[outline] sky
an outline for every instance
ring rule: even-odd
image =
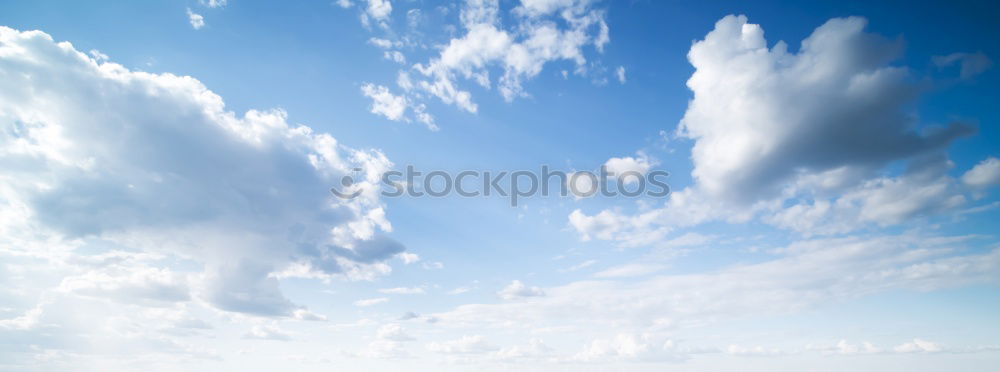
[[[1000,133],[997,6],[989,2],[714,2],[559,0],[360,0],[302,1],[211,0],[88,2],[0,0],[0,371],[412,370],[417,371],[806,371],[992,371],[1000,362],[1000,192]],[[542,166],[575,175],[605,169],[647,177],[668,173],[669,195],[526,195],[515,202],[508,196],[388,196],[383,177],[393,171],[539,172]],[[342,199],[329,191],[343,187],[358,196]],[[633,185],[624,175],[606,182]]]

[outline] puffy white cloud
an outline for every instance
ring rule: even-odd
[[[424,104],[413,104],[405,95],[395,95],[390,92],[388,88],[384,86],[368,83],[363,85],[361,89],[363,94],[367,97],[371,98],[373,102],[370,108],[370,112],[383,116],[390,120],[397,121],[411,121],[410,117],[406,115],[408,109],[412,111],[416,120],[422,123],[434,132],[439,129],[434,122],[434,118],[430,114],[426,113]]]
[[[385,51],[383,54],[383,58],[400,64],[405,64],[406,60],[405,56],[399,51]]]
[[[600,52],[609,39],[603,11],[592,9],[590,1],[575,1],[540,4],[525,2],[512,10],[514,25],[505,28],[500,21],[500,3],[496,0],[467,0],[458,16],[464,33],[443,45],[439,54],[428,61],[412,66],[419,75],[412,77],[405,71],[401,71],[398,83],[414,106],[428,93],[447,104],[452,104],[470,113],[479,110],[469,91],[461,87],[460,80],[470,80],[485,88],[491,88],[496,84],[502,96],[508,101],[527,95],[522,84],[538,75],[546,64],[561,60],[570,61],[575,64],[577,73],[584,74],[587,68],[583,49],[590,44]],[[382,39],[372,39],[372,43],[382,48],[402,45],[401,42]],[[386,52],[385,58],[402,63],[403,59],[393,53]],[[499,79],[491,78],[491,70],[500,70]]]
[[[638,335],[634,334],[619,334],[612,338],[592,340],[584,349],[572,357],[571,360],[585,362],[635,361],[658,361],[683,359],[685,355],[676,353],[674,342],[670,340],[660,340],[649,334]]]
[[[715,220],[739,223],[761,217],[766,223],[808,234],[843,234],[871,225],[885,226],[951,211],[967,202],[971,190],[947,173],[954,166],[943,153],[952,140],[973,133],[972,127],[958,122],[945,127],[922,127],[907,108],[925,88],[904,68],[889,64],[901,54],[902,44],[865,31],[866,19],[856,17],[831,19],[806,38],[797,52],[790,52],[783,41],[769,47],[760,26],[748,23],[745,16],[727,16],[716,23],[714,30],[692,45],[687,58],[696,69],[687,83],[694,95],[677,130],[677,136],[694,140],[692,152],[694,186],[674,191],[664,206],[631,216],[617,210],[605,210],[591,216],[578,210],[571,213],[568,222],[585,239],[617,240],[621,246],[652,245],[676,229]],[[888,163],[903,162],[909,168],[900,175],[885,174]],[[989,174],[989,162],[962,180],[988,179],[974,174]]]
[[[983,188],[1000,185],[1000,160],[994,157],[989,157],[979,163],[974,167],[961,176],[961,181],[967,185],[976,188]]]
[[[188,16],[189,22],[193,28],[193,29],[198,30],[204,27],[205,23],[203,15],[193,13],[189,7],[186,12]]]
[[[420,256],[414,253],[405,252],[401,252],[398,256],[404,263],[408,265],[414,263],[419,262],[421,258],[420,257]]]
[[[387,0],[367,0],[367,7],[366,11],[369,16],[378,21],[383,21],[387,20],[390,15],[392,11],[392,6],[391,1]]]
[[[643,175],[647,174],[652,166],[650,159],[644,154],[640,153],[638,157],[615,157],[608,159],[604,165],[607,171],[616,177],[621,178],[627,184],[637,183],[638,179],[635,175]],[[621,177],[627,174],[632,176]]]
[[[619,66],[616,70],[616,76],[620,84],[625,84],[627,79],[626,78],[626,70],[623,66]]]
[[[401,120],[407,107],[407,101],[405,97],[401,96],[396,96],[390,93],[387,87],[383,86],[378,86],[369,83],[362,86],[362,91],[365,96],[372,99],[373,103],[370,109],[372,113],[378,114],[383,116],[390,120]]]
[[[385,235],[391,228],[377,194],[379,177],[392,165],[378,150],[357,150],[339,144],[332,136],[287,121],[287,114],[281,110],[249,111],[242,116],[226,110],[221,98],[192,77],[131,71],[115,63],[95,61],[66,43],[56,43],[45,33],[0,28],[0,71],[7,77],[0,82],[0,204],[5,206],[0,214],[0,237],[4,246],[17,247],[6,254],[35,256],[62,263],[79,247],[100,252],[114,246],[187,258],[206,268],[193,285],[198,296],[220,309],[263,315],[290,315],[298,307],[283,296],[273,274],[296,266],[300,276],[366,278],[389,271],[384,262],[406,249]],[[63,283],[68,292],[83,294],[138,293],[147,298],[186,300],[185,281],[166,267],[148,262],[132,271],[110,268],[70,275]],[[357,191],[357,198],[336,199],[327,190],[352,173],[357,179],[346,191]]]
[[[527,297],[536,297],[545,296],[545,292],[541,288],[532,286],[531,288],[519,280],[515,280],[498,292],[497,295],[506,300],[512,300]]]
[[[915,339],[910,342],[899,345],[893,348],[894,351],[900,353],[931,353],[943,351],[943,347],[933,342],[920,339]]]
[[[874,169],[892,161],[943,148],[957,137],[971,133],[970,127],[959,124],[919,133],[912,118],[903,108],[919,95],[920,87],[909,80],[907,69],[887,65],[901,53],[901,44],[864,32],[867,20],[857,17],[832,19],[819,27],[805,40],[797,53],[790,53],[784,41],[768,48],[761,26],[748,23],[745,16],[727,16],[717,23],[714,30],[692,46],[688,58],[696,70],[687,83],[694,94],[677,133],[695,141],[692,151],[693,174],[699,186],[715,197],[743,200],[776,195],[783,185],[800,177],[840,168]]]

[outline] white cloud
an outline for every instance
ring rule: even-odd
[[[608,159],[604,165],[608,172],[618,178],[620,178],[627,184],[637,183],[640,177],[636,176],[643,176],[647,174],[652,166],[651,162],[645,154],[640,153],[638,157],[615,157]]]
[[[616,76],[620,84],[625,84],[626,82],[626,71],[624,67],[625,66],[619,66],[616,70]]]
[[[465,336],[459,339],[441,342],[432,342],[425,345],[426,349],[433,352],[448,354],[480,354],[498,350],[500,348],[486,341],[485,337],[478,335],[472,336]]]
[[[563,60],[574,63],[578,74],[586,74],[587,67],[583,49],[590,44],[600,52],[609,39],[603,11],[591,9],[590,1],[561,2],[541,5],[526,1],[512,11],[515,15],[512,27],[504,28],[499,20],[500,7],[498,0],[469,0],[464,5],[459,16],[463,34],[450,40],[441,47],[440,54],[426,62],[416,64],[412,67],[420,76],[398,80],[410,101],[418,102],[427,93],[470,113],[479,110],[469,91],[461,87],[460,80],[470,80],[485,88],[491,88],[496,84],[501,95],[508,101],[527,95],[522,83],[537,76],[547,63]],[[401,43],[383,39],[372,39],[376,46],[387,48]],[[402,63],[403,58],[387,51],[385,58]],[[491,70],[500,70],[500,78],[491,78]],[[407,71],[400,71],[401,77]]]
[[[390,15],[392,11],[392,3],[388,0],[367,0],[367,14],[376,20],[383,21],[387,19]]]
[[[292,339],[289,334],[274,326],[254,326],[250,331],[243,335],[243,338],[248,339],[268,340],[283,341],[288,341]]]
[[[773,348],[768,348],[759,345],[755,346],[744,346],[735,344],[733,345],[729,345],[725,350],[727,354],[741,356],[772,356],[781,355],[785,353],[779,349]]]
[[[695,140],[692,157],[697,185],[714,197],[744,200],[776,195],[782,184],[806,176],[844,167],[861,170],[878,168],[890,161],[941,149],[957,137],[972,133],[968,126],[957,124],[921,135],[914,128],[915,124],[903,108],[918,95],[919,87],[909,82],[907,69],[888,65],[902,53],[900,44],[863,31],[867,20],[855,17],[831,19],[804,40],[798,53],[789,53],[785,42],[779,42],[769,49],[760,26],[748,23],[744,16],[727,16],[718,22],[714,30],[692,46],[688,58],[696,70],[687,83],[694,95],[680,124],[678,135]]]
[[[70,293],[87,296],[107,297],[120,301],[155,301],[171,303],[189,300],[190,292],[186,277],[165,268],[118,266],[116,265],[106,269],[89,271],[83,274],[64,278],[59,285],[59,290]]]
[[[412,104],[406,96],[392,94],[387,87],[368,83],[362,86],[361,90],[364,95],[372,99],[372,104],[370,107],[370,112],[383,116],[390,120],[407,122],[411,120],[406,114],[407,110],[411,110],[418,121],[424,124],[431,130],[435,131],[439,129],[434,122],[433,117],[425,112],[425,106],[421,104]]]
[[[594,274],[594,277],[599,278],[622,278],[648,275],[662,270],[666,268],[665,265],[652,263],[630,263],[609,268]]]
[[[609,329],[619,332],[650,332],[712,325],[726,320],[760,315],[777,316],[828,303],[845,301],[892,290],[905,289],[925,291],[979,283],[1000,283],[1000,250],[979,252],[966,246],[970,237],[937,237],[910,234],[861,238],[814,239],[797,242],[773,251],[776,258],[753,264],[735,264],[704,273],[688,274],[661,274],[639,280],[585,280],[538,290],[546,295],[527,301],[510,301],[492,304],[466,304],[449,311],[430,315],[439,319],[440,326],[460,328],[502,327],[508,329],[565,328],[586,334],[586,330]]]
[[[199,3],[210,8],[214,8],[225,7],[227,4],[227,0],[199,0]]]
[[[39,325],[41,316],[43,311],[43,307],[39,305],[26,311],[24,314],[13,318],[0,320],[0,329],[7,330],[26,330],[31,329]]]
[[[419,262],[421,258],[420,257],[420,256],[414,253],[404,252],[403,252],[398,255],[403,262],[408,265],[414,263]]]
[[[374,298],[358,300],[353,303],[356,307],[368,307],[387,302],[390,300],[385,297],[380,297],[378,298]]]
[[[415,339],[406,333],[405,330],[398,324],[392,323],[384,325],[377,330],[376,335],[377,338],[383,340],[399,341],[400,342],[411,341]]]
[[[115,63],[95,61],[66,43],[55,43],[47,34],[0,28],[0,64],[10,77],[0,82],[0,120],[10,127],[0,133],[0,181],[0,202],[6,206],[0,216],[3,245],[17,248],[8,254],[40,255],[65,247],[82,247],[99,252],[114,246],[187,258],[206,270],[196,277],[197,296],[220,309],[269,316],[289,316],[298,307],[282,296],[275,272],[309,277],[370,278],[390,271],[384,262],[405,249],[384,234],[392,230],[377,194],[379,177],[392,165],[378,150],[356,150],[338,143],[332,136],[287,122],[284,110],[249,111],[241,116],[225,109],[222,99],[192,77],[131,71]],[[87,294],[142,293],[140,297],[185,300],[184,280],[154,261],[132,270],[109,268],[69,275],[63,284],[69,292]],[[338,199],[323,191],[360,169],[351,191],[360,192],[356,199]],[[65,252],[48,259],[64,260]]]
[[[847,233],[870,225],[885,226],[951,211],[967,202],[970,191],[947,173],[954,166],[943,153],[953,139],[973,133],[966,124],[921,128],[907,108],[923,90],[906,69],[889,64],[901,55],[902,44],[864,31],[866,20],[856,17],[831,19],[806,38],[797,52],[791,53],[783,41],[769,47],[760,26],[748,23],[745,16],[728,16],[717,22],[714,30],[692,45],[687,58],[696,69],[687,84],[694,94],[676,134],[695,141],[692,150],[694,186],[673,191],[665,205],[633,216],[609,209],[590,216],[578,210],[569,215],[569,223],[585,239],[617,240],[623,246],[650,245],[675,229],[717,220],[740,224],[760,216],[764,222],[809,235]],[[882,174],[890,162],[904,162],[909,168],[899,176]]]
[[[994,157],[989,157],[979,163],[974,167],[961,176],[961,181],[967,185],[976,188],[985,188],[1000,185],[1000,160]]]
[[[372,98],[373,102],[370,111],[383,116],[390,120],[398,121],[402,119],[407,107],[407,99],[403,96],[396,96],[390,93],[387,87],[383,86],[378,86],[369,83],[362,86],[362,91],[366,97]]]
[[[392,41],[387,39],[373,37],[369,39],[369,43],[379,48],[384,49],[390,49],[396,47],[401,47],[402,43]]]
[[[686,359],[688,351],[679,350],[673,340],[665,339],[649,334],[631,334],[621,333],[612,338],[596,339],[589,342],[582,351],[572,356],[569,360],[583,362],[601,362],[624,361],[634,362],[675,361]]]
[[[405,64],[406,60],[405,56],[399,51],[385,51],[383,54],[383,58],[400,64]]]
[[[920,339],[915,339],[909,342],[899,345],[893,348],[894,351],[900,353],[930,353],[939,352],[943,350],[941,346],[933,342]]]
[[[399,324],[391,323],[379,327],[376,331],[375,340],[368,344],[366,348],[358,355],[363,357],[381,359],[391,359],[408,358],[412,355],[406,350],[405,343],[416,340],[404,331],[404,330]]]
[[[422,264],[422,268],[428,270],[439,270],[444,268],[444,264],[441,262],[425,262]]]
[[[424,294],[427,292],[421,287],[397,287],[393,288],[387,288],[379,289],[378,292],[386,294]]]
[[[190,8],[188,8],[187,13],[189,20],[189,22],[193,28],[193,29],[198,30],[205,26],[204,16],[192,12]]]
[[[305,309],[298,309],[293,312],[293,318],[300,320],[309,321],[326,321],[327,317],[323,315],[314,313],[309,311]]]
[[[597,263],[599,261],[595,260],[588,260],[575,265],[574,265],[565,269],[561,269],[558,271],[563,272],[571,272],[583,269],[591,266]]]
[[[883,352],[882,349],[867,341],[860,344],[854,344],[850,343],[846,340],[839,340],[835,346],[825,347],[807,346],[807,350],[819,351],[825,354],[851,355],[866,354],[875,354]]]
[[[497,295],[506,300],[512,300],[527,297],[536,297],[545,296],[545,292],[541,288],[532,286],[532,287],[527,286],[519,280],[515,280],[498,292]]]

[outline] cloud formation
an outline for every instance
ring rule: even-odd
[[[0,28],[0,71],[5,77],[0,84],[0,118],[5,128],[0,134],[0,201],[5,210],[1,219],[4,243],[37,256],[62,244],[101,251],[113,247],[187,257],[205,266],[206,284],[195,285],[199,296],[220,309],[262,315],[290,315],[297,307],[282,295],[272,274],[296,265],[300,270],[285,275],[361,278],[389,270],[385,261],[406,248],[384,235],[392,230],[376,192],[378,177],[392,164],[378,150],[359,150],[341,145],[331,136],[288,121],[284,110],[249,111],[241,116],[225,109],[222,99],[192,77],[134,71],[114,63],[91,59],[68,43],[55,43],[47,33]],[[96,270],[62,283],[67,291],[90,294],[124,292],[155,298],[181,300],[188,297],[185,277],[160,266],[134,271]],[[327,190],[345,175],[361,174],[354,187],[362,195],[350,201],[333,198]],[[48,240],[45,249],[31,251],[40,240]]]
[[[891,64],[902,54],[902,43],[864,31],[868,21],[860,17],[834,18],[814,30],[794,53],[783,40],[769,47],[761,26],[749,23],[745,16],[730,16],[719,20],[712,31],[692,45],[687,57],[695,69],[687,84],[694,95],[676,131],[678,137],[692,140],[693,185],[674,192],[664,206],[632,216],[617,210],[605,210],[591,216],[580,210],[572,212],[568,221],[584,240],[594,238],[619,241],[622,246],[650,245],[677,229],[715,220],[743,223],[758,217],[772,225],[806,234],[839,234],[874,225],[885,226],[945,212],[966,204],[971,194],[991,185],[988,161],[960,182],[947,173],[955,166],[944,153],[955,139],[975,133],[973,126],[958,122],[943,126],[921,125],[909,108],[927,87],[905,68]],[[894,162],[906,163],[906,169],[896,176],[885,170]]]
[[[574,64],[576,74],[587,73],[585,50],[589,45],[599,53],[610,40],[603,10],[593,9],[590,0],[552,1],[524,1],[512,9],[513,25],[505,27],[501,22],[500,2],[496,0],[468,0],[462,7],[459,17],[461,36],[452,38],[440,48],[440,53],[425,62],[413,64],[411,69],[400,71],[397,85],[402,91],[401,96],[414,107],[423,107],[421,101],[426,94],[435,97],[442,102],[472,113],[477,112],[478,107],[468,89],[461,87],[464,81],[471,81],[486,89],[496,88],[507,102],[528,95],[522,83],[537,76],[547,64],[557,61],[568,61]],[[375,45],[381,48],[399,47],[403,43],[382,39],[373,39]],[[399,62],[406,61],[402,53],[385,51],[387,59]],[[386,115],[373,109],[373,113],[382,114],[391,120],[404,121],[409,120],[401,115]],[[415,116],[421,121],[422,108],[415,111]],[[378,105],[379,97],[366,93]],[[490,76],[495,71],[501,74],[496,80]],[[624,83],[624,69],[617,73]],[[385,94],[394,95],[386,90]]]

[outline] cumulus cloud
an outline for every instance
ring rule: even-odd
[[[421,101],[427,94],[470,113],[477,113],[478,107],[468,89],[462,87],[464,81],[471,81],[486,89],[496,88],[508,102],[528,95],[522,84],[538,75],[548,63],[559,61],[569,61],[575,65],[577,74],[587,74],[585,50],[589,45],[600,52],[609,41],[608,30],[603,10],[592,9],[591,1],[523,2],[512,10],[513,24],[507,28],[502,25],[499,0],[469,0],[462,6],[459,16],[461,34],[441,46],[439,54],[425,62],[414,64],[410,70],[401,71],[397,83],[412,106],[418,119],[425,114]],[[371,43],[382,49],[397,48],[405,43],[373,37]],[[384,58],[400,63],[406,63],[402,52],[385,50]],[[498,72],[499,78],[490,77]]]
[[[692,151],[693,173],[700,187],[715,197],[747,200],[776,194],[784,184],[804,176],[840,168],[874,169],[890,161],[941,149],[957,137],[970,134],[972,129],[961,124],[918,132],[913,118],[903,110],[920,92],[920,86],[912,82],[906,69],[887,65],[901,54],[901,44],[864,31],[867,21],[857,17],[832,19],[816,29],[802,44],[797,53],[789,52],[785,42],[779,42],[769,49],[761,26],[748,23],[745,16],[727,16],[717,23],[714,30],[692,46],[688,58],[696,70],[687,83],[694,94],[678,130],[679,135],[695,140]]]
[[[384,262],[406,249],[385,235],[392,230],[377,194],[378,179],[392,164],[379,150],[358,150],[340,144],[332,136],[289,123],[283,110],[251,110],[241,116],[225,109],[222,99],[192,77],[132,71],[115,63],[95,61],[66,43],[56,43],[45,33],[0,28],[0,70],[6,77],[0,84],[0,165],[0,204],[5,205],[0,217],[3,245],[18,248],[8,253],[39,255],[79,247],[100,252],[111,246],[187,257],[206,268],[197,285],[198,296],[220,309],[256,314],[289,316],[297,307],[282,295],[274,274],[296,266],[289,276],[364,278],[390,270]],[[64,280],[66,291],[84,294],[136,293],[144,297],[179,300],[187,299],[186,280],[162,267],[152,266],[131,271],[94,271]],[[326,190],[359,169],[360,177],[352,187],[360,196],[350,200],[335,198]]]
[[[192,12],[190,8],[188,8],[187,11],[189,22],[193,28],[193,29],[198,30],[205,26],[204,16]]]
[[[983,188],[1000,185],[1000,160],[994,157],[989,157],[979,163],[974,167],[961,176],[961,181],[967,185],[976,188]]]
[[[671,339],[663,340],[649,334],[638,335],[634,334],[619,334],[612,338],[593,340],[585,346],[583,350],[573,356],[570,360],[585,362],[634,361],[646,361],[683,360],[687,355],[677,352],[675,344]]]
[[[383,116],[390,120],[400,120],[405,112],[407,105],[406,97],[401,96],[396,96],[390,93],[387,87],[383,86],[377,86],[373,84],[366,84],[362,86],[362,91],[365,96],[372,99],[373,103],[370,109],[372,113],[378,114]]]
[[[920,339],[915,339],[910,342],[904,343],[893,348],[894,351],[900,353],[928,353],[939,352],[943,350],[941,346],[933,342]]]
[[[959,122],[942,127],[921,125],[908,108],[926,88],[905,68],[891,64],[902,54],[902,43],[863,31],[868,21],[857,17],[831,19],[805,38],[796,52],[790,52],[787,44],[780,41],[769,47],[761,26],[749,23],[745,16],[727,16],[716,23],[714,30],[692,45],[687,57],[695,69],[687,84],[694,94],[676,132],[678,137],[692,140],[693,186],[673,192],[664,206],[632,215],[609,209],[590,216],[577,209],[568,219],[584,240],[594,238],[619,241],[624,247],[655,243],[675,229],[719,219],[738,224],[759,217],[768,224],[809,234],[838,234],[873,225],[884,226],[950,211],[967,202],[971,183],[958,181],[947,173],[954,165],[944,154],[947,146],[959,137],[971,135],[975,128]],[[908,166],[900,175],[888,174],[887,166],[896,161]],[[988,164],[972,175],[988,173]]]
[[[634,175],[642,176],[648,173],[653,164],[645,154],[640,153],[638,157],[615,157],[608,159],[604,165],[607,171],[616,177],[620,178],[627,184],[637,183],[640,179]]]
[[[541,288],[532,286],[531,288],[518,280],[511,281],[512,282],[497,293],[500,297],[506,300],[510,300],[527,297],[537,297],[544,296],[545,292]]]
[[[392,94],[388,88],[384,86],[368,83],[362,86],[362,93],[367,97],[372,99],[372,104],[370,107],[370,112],[383,116],[390,120],[397,121],[409,121],[412,119],[405,114],[408,110],[412,112],[417,121],[421,122],[431,130],[435,131],[439,129],[435,123],[433,117],[427,113],[424,104],[414,104],[405,96]]]
[[[616,70],[616,76],[620,84],[625,84],[626,82],[626,70],[623,66],[619,66]]]

